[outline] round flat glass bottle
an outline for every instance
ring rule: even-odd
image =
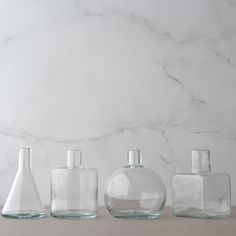
[[[82,159],[80,150],[69,150],[67,154],[67,167],[55,169],[52,170],[51,175],[51,215],[58,218],[90,219],[97,217],[97,182],[98,182],[96,169],[90,168],[86,168],[82,166]]]
[[[163,183],[159,176],[155,172],[148,168],[145,168],[142,164],[142,159],[140,150],[133,150],[128,152],[128,165],[124,167],[119,169],[110,176],[105,185],[104,200],[106,206],[111,215],[112,216],[117,218],[140,219],[150,219],[159,217],[160,214],[164,207],[166,199],[166,191]]]

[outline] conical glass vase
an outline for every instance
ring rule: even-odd
[[[18,170],[15,177],[14,181],[7,199],[4,206],[2,210],[3,217],[24,219],[45,217],[45,210],[40,198],[34,179],[33,175],[31,171],[31,148],[20,148],[19,153],[19,161]]]

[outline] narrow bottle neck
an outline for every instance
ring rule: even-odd
[[[191,172],[197,174],[206,173],[211,172],[210,159],[210,151],[208,150],[194,150],[193,149],[191,158],[192,160],[192,167]]]
[[[142,154],[140,150],[132,150],[128,151],[128,166],[133,167],[141,167],[142,165]]]
[[[19,153],[19,159],[18,170],[22,170],[31,171],[31,154],[32,150],[29,148],[20,148]]]
[[[68,169],[72,169],[80,167],[82,167],[82,155],[81,150],[68,150],[67,153],[67,167]]]

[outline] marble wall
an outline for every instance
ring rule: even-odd
[[[0,0],[0,204],[4,203],[16,172],[19,147],[24,146],[33,148],[33,171],[44,203],[49,204],[49,181],[51,168],[66,165],[66,150],[70,148],[79,148],[83,150],[84,164],[99,169],[99,204],[103,204],[103,191],[105,180],[113,171],[126,163],[126,153],[128,149],[138,148],[143,150],[143,161],[145,166],[152,167],[163,179],[167,187],[168,199],[170,205],[170,185],[173,173],[177,171],[188,171],[190,167],[190,150],[194,148],[207,148],[211,150],[213,171],[230,173],[232,181],[232,203],[236,204],[236,82],[236,0],[201,0],[197,1],[181,0],[24,0]]]

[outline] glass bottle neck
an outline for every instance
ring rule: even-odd
[[[128,152],[128,166],[133,167],[142,167],[142,154],[140,150],[131,150],[129,151]]]
[[[72,169],[80,167],[82,167],[82,157],[81,150],[68,150],[67,153],[67,167],[68,169]]]
[[[191,154],[192,164],[191,172],[196,174],[205,173],[211,172],[210,159],[210,151],[208,150],[193,150]]]
[[[32,149],[28,148],[20,148],[19,151],[19,159],[18,170],[24,170],[31,171],[31,155]]]

